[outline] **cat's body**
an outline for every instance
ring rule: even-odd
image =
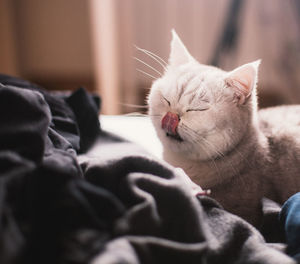
[[[295,192],[300,191],[300,106],[290,106],[278,107],[257,111],[256,95],[255,90],[259,62],[247,64],[231,72],[225,72],[216,68],[200,64],[191,57],[175,33],[173,37],[169,68],[163,77],[153,84],[149,97],[149,112],[158,135],[164,147],[164,159],[174,166],[182,168],[193,181],[205,189],[211,189],[211,196],[221,203],[225,209],[246,219],[255,225],[259,224],[261,209],[261,198],[267,197],[278,202],[282,203]]]
[[[211,196],[221,203],[226,209],[246,219],[253,224],[258,224],[261,210],[261,201],[262,197],[267,197],[282,204],[293,194],[300,190],[300,106],[279,107],[271,108],[259,111],[259,125],[260,129],[255,131],[249,129],[242,140],[234,149],[223,156],[217,159],[206,161],[193,161],[165,149],[164,152],[164,159],[174,166],[183,168],[193,181],[205,189],[211,189]]]

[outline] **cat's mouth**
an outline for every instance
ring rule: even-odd
[[[167,132],[166,135],[168,137],[173,140],[175,140],[179,142],[182,142],[184,140],[179,136],[178,132],[177,134],[171,134]]]
[[[173,140],[175,140],[179,142],[182,142],[183,140],[178,133],[177,130],[180,119],[177,113],[167,112],[162,119],[161,122],[162,129],[166,132],[166,136]]]

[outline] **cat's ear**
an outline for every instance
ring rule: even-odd
[[[169,66],[174,67],[176,67],[186,63],[187,63],[194,59],[193,58],[189,53],[185,46],[173,28],[172,30],[172,34],[171,49],[169,57]]]
[[[238,104],[244,104],[246,103],[248,98],[250,98],[251,94],[255,91],[256,87],[258,73],[258,69],[261,62],[261,60],[258,60],[251,63],[245,64],[241,66],[230,72],[229,73],[225,80],[225,82],[228,86],[234,90]]]

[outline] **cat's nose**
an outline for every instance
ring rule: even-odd
[[[180,119],[178,115],[174,113],[168,111],[162,119],[161,124],[163,130],[167,133],[171,135],[177,135],[177,129]]]

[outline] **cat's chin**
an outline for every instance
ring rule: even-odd
[[[179,134],[174,135],[167,133],[166,132],[166,137],[171,140],[174,141],[176,141],[180,143],[181,142],[183,142],[183,140],[180,136]]]
[[[213,153],[209,153],[208,150],[203,150],[203,147],[199,145],[196,146],[194,143],[184,140],[181,138],[179,139],[169,135],[168,137],[166,134],[162,140],[162,142],[164,146],[165,153],[169,153],[166,155],[175,155],[179,157],[183,160],[198,161],[204,162],[209,161],[210,161],[215,158],[214,157]]]

